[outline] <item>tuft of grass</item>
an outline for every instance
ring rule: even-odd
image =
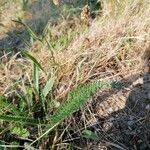
[[[37,34],[30,26],[21,20],[17,21],[20,25],[24,26],[26,31],[29,35],[30,40],[26,49],[32,52],[23,52],[23,54],[26,58],[17,59],[17,54],[11,58],[7,58],[7,54],[0,58],[2,63],[0,65],[0,94],[5,96],[0,99],[0,107],[4,112],[1,111],[0,119],[10,125],[17,126],[19,122],[21,127],[25,126],[25,130],[28,131],[28,127],[26,126],[31,124],[36,125],[40,128],[36,133],[39,137],[29,145],[29,147],[36,142],[41,140],[61,122],[84,105],[89,98],[97,91],[111,86],[118,89],[122,87],[121,83],[115,82],[110,83],[106,82],[98,82],[99,79],[113,79],[116,77],[125,76],[139,70],[140,57],[149,43],[150,35],[150,19],[149,21],[150,4],[148,0],[124,1],[102,0],[101,7],[102,8],[100,16],[94,20],[92,20],[89,28],[81,23],[79,18],[70,19],[75,9],[71,10],[69,14],[69,8],[66,6],[59,7],[55,15],[58,13],[62,18],[56,23],[48,23],[43,31],[44,24],[39,30],[42,31],[42,35]],[[18,128],[10,131],[13,133],[18,131],[17,135],[22,137],[22,128]],[[86,137],[91,139],[90,134],[94,133],[87,131],[83,132]],[[80,1],[78,11],[83,6],[83,2]],[[23,1],[23,7],[26,7],[28,1]],[[9,98],[6,97],[12,92]],[[88,4],[92,5],[92,1]],[[96,82],[91,81],[96,79]]]
[[[52,115],[50,120],[52,124],[54,124],[61,121],[62,120],[67,117],[71,114],[76,111],[82,106],[84,105],[87,100],[99,90],[101,90],[107,87],[107,88],[110,87],[110,83],[105,82],[101,81],[100,83],[100,81],[96,81],[96,82],[89,83],[82,86],[79,86],[70,92],[67,99],[57,110],[54,114],[55,115]]]
[[[40,86],[39,82],[40,76],[40,71],[45,72],[43,68],[39,62],[32,55],[27,52],[24,51],[23,53],[33,64],[32,72],[33,76],[31,76],[30,83],[30,85],[25,85],[27,84],[22,82],[22,86],[19,86],[21,92],[18,92],[18,97],[15,98],[15,100],[14,104],[8,103],[5,97],[2,97],[0,103],[2,108],[7,110],[6,107],[8,108],[12,108],[13,109],[9,111],[10,114],[5,113],[1,115],[0,116],[0,120],[7,121],[11,124],[11,122],[14,122],[14,124],[18,122],[23,125],[38,125],[43,126],[45,127],[41,129],[43,130],[49,128],[47,131],[34,141],[30,144],[30,146],[42,138],[56,127],[61,121],[65,119],[80,108],[92,95],[96,93],[97,90],[101,90],[104,88],[106,88],[112,84],[109,83],[100,81],[89,83],[82,86],[78,86],[70,92],[66,101],[58,107],[53,113],[53,115],[50,115],[48,110],[53,108],[53,107],[49,105],[45,105],[47,104],[47,98],[52,99],[52,97],[48,97],[49,93],[53,93],[54,91],[52,89],[54,85],[56,79],[52,76],[46,81],[45,86]],[[12,134],[17,131],[17,135],[22,135],[22,131],[23,130],[18,128],[14,131],[12,128]],[[24,110],[27,114],[24,114],[20,111]],[[29,94],[28,87],[32,87],[30,88],[30,92]],[[21,105],[24,101],[25,105]],[[27,131],[27,129],[24,129],[23,131]],[[17,104],[18,106],[14,106]],[[19,100],[19,104],[16,103],[18,103]]]
[[[112,86],[111,85],[110,82],[99,81],[95,82],[94,82],[86,84],[82,86],[79,86],[71,91],[68,96],[67,100],[62,104],[58,107],[58,109],[54,112],[55,113],[48,118],[50,124],[47,124],[46,128],[48,128],[42,135],[30,144],[30,146],[34,144],[34,143],[38,141],[50,132],[63,120],[70,116],[72,116],[70,115],[79,109],[79,108],[83,106],[88,99],[99,90],[102,90]]]

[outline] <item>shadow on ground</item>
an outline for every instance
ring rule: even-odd
[[[96,149],[101,150],[105,149],[112,150],[146,150],[150,149],[150,73],[147,73],[143,75],[138,74],[125,80],[122,80],[123,86],[121,89],[113,89],[102,91],[96,95],[88,105],[87,108],[80,111],[74,114],[74,118],[79,125],[75,125],[84,127],[78,132],[76,132],[76,136],[80,137],[74,144],[78,143],[82,142],[83,149]],[[90,130],[97,134],[99,138],[95,141],[84,139],[80,134],[85,127]],[[84,144],[87,146],[83,146]]]
[[[121,149],[128,150],[146,150],[150,149],[150,75],[149,73],[144,75],[143,76],[143,84],[139,83],[138,83],[132,87],[134,88],[130,91],[126,100],[125,107],[119,111],[115,111],[108,116],[103,118],[102,117],[103,123],[102,125],[101,123],[101,129],[102,127],[105,136],[106,146],[107,144],[110,149],[117,150]],[[122,92],[127,93],[126,89],[125,88]],[[120,97],[123,96],[120,93]]]

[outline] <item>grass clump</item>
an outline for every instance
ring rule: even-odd
[[[74,12],[74,9],[71,10],[69,15],[69,6],[54,7],[62,16],[62,18],[56,22],[51,23],[49,22],[41,27],[39,32],[35,31],[25,20],[14,21],[24,28],[28,35],[28,40],[24,39],[28,46],[23,48],[23,52],[15,55],[11,57],[7,57],[7,54],[1,57],[0,72],[0,92],[3,96],[0,100],[0,106],[4,112],[1,111],[0,119],[2,120],[1,131],[2,133],[4,130],[4,124],[19,127],[17,128],[6,129],[11,131],[10,135],[14,134],[16,131],[18,136],[25,136],[21,133],[27,130],[27,137],[30,137],[32,133],[31,128],[36,130],[36,134],[32,142],[27,147],[33,146],[36,141],[39,146],[44,138],[48,136],[50,131],[52,131],[60,122],[68,117],[85,104],[88,99],[99,90],[105,89],[110,87],[120,89],[122,85],[116,82],[106,82],[109,79],[120,78],[140,71],[139,69],[140,57],[149,43],[150,35],[150,27],[149,13],[150,9],[148,0],[126,1],[110,1],[106,0],[101,2],[101,6],[100,15],[96,18],[92,20],[93,17],[91,15],[89,27],[83,24],[79,17],[73,18],[72,12]],[[23,0],[22,3],[22,8],[24,12],[28,8],[28,1]],[[91,9],[94,9],[93,2],[97,7],[97,2],[90,1],[86,2],[90,5]],[[91,132],[87,132],[91,130],[85,130],[88,138]],[[72,2],[71,7],[76,6],[75,2]],[[56,133],[51,132],[50,135],[55,136]],[[99,79],[103,79],[105,82],[99,81]],[[81,7],[83,3],[77,5]],[[18,58],[19,55],[24,57]],[[24,51],[24,49],[29,51],[30,52]],[[54,129],[57,133],[57,128]],[[81,11],[81,8],[77,9]]]
[[[14,103],[20,103],[20,105],[18,104],[11,104],[10,102],[6,103],[6,98],[2,97],[0,102],[1,104],[2,109],[6,109],[5,107],[13,108],[9,110],[9,116],[6,112],[2,115],[0,115],[1,120],[10,122],[10,126],[12,126],[12,122],[13,122],[13,126],[17,126],[18,122],[21,126],[30,125],[43,126],[45,127],[41,129],[44,130],[48,128],[49,128],[47,131],[34,141],[30,144],[30,146],[39,140],[44,136],[47,134],[63,120],[79,109],[91,96],[99,90],[106,87],[111,85],[110,83],[102,82],[94,82],[86,84],[82,86],[78,86],[70,92],[66,101],[57,108],[55,108],[57,110],[53,112],[53,115],[50,114],[48,110],[54,108],[52,105],[47,105],[48,101],[50,103],[52,102],[51,97],[47,97],[50,92],[52,93],[52,89],[55,81],[53,77],[50,77],[45,84],[45,86],[40,86],[39,81],[40,70],[45,73],[44,69],[43,68],[33,56],[26,52],[22,53],[31,60],[33,64],[32,75],[33,75],[31,81],[30,85],[25,85],[25,83],[22,85],[20,91],[22,92],[17,93],[18,95],[15,100],[18,100]],[[15,127],[17,128],[9,128],[10,130],[10,134],[17,134],[18,136],[24,136],[24,134],[22,135],[22,129]],[[30,134],[27,127],[26,126],[23,130],[24,131],[28,132],[28,136],[30,136]],[[31,87],[31,91],[29,95],[28,87]],[[26,103],[21,107],[23,108],[20,108],[21,103]],[[22,113],[22,110],[27,113],[25,114]],[[18,105],[18,107],[16,106],[14,105]],[[49,101],[46,100],[49,99]]]

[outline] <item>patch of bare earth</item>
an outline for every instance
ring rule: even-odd
[[[146,150],[150,149],[150,74],[147,73],[142,76],[140,75],[136,76],[136,75],[131,78],[126,78],[123,82],[124,86],[120,89],[110,89],[103,91],[99,91],[90,101],[87,105],[86,108],[82,109],[74,114],[72,121],[73,125],[76,130],[76,132],[70,135],[70,136],[66,141],[70,138],[73,142],[73,144],[78,148],[76,149],[95,150]],[[81,136],[81,132],[84,128],[92,131],[99,136],[99,140],[97,141],[87,140]],[[76,139],[74,141],[74,135],[76,135]]]
[[[150,78],[148,77],[146,80],[146,76],[149,76],[147,73],[143,78],[143,84],[139,83],[136,84],[136,85],[129,88],[126,88],[122,90],[111,96],[111,98],[106,99],[106,101],[101,103],[96,106],[97,114],[100,118],[103,118],[103,122],[101,126],[101,131],[102,129],[101,135],[103,132],[105,144],[112,149],[136,149],[143,150],[150,149],[150,82]]]

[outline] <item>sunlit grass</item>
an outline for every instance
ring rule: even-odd
[[[141,56],[147,46],[148,46],[150,37],[150,19],[149,21],[150,4],[148,0],[124,1],[102,0],[102,9],[96,19],[91,21],[90,26],[83,24],[79,17],[83,4],[80,0],[77,7],[73,7],[77,5],[73,2],[69,5],[64,4],[59,7],[53,6],[52,10],[56,10],[55,12],[51,12],[52,18],[46,14],[44,16],[44,12],[49,13],[49,9],[43,12],[38,9],[35,13],[35,19],[31,20],[31,24],[28,23],[29,18],[24,19],[28,5],[33,2],[24,0],[19,3],[14,3],[15,1],[8,2],[1,1],[0,14],[2,14],[2,26],[8,25],[9,31],[13,30],[12,28],[12,24],[23,29],[27,34],[28,38],[22,37],[27,46],[19,49],[19,53],[22,57],[18,59],[18,55],[17,54],[10,57],[4,55],[1,59],[0,74],[0,92],[2,96],[0,99],[0,106],[1,110],[0,117],[2,123],[0,132],[5,132],[3,124],[7,124],[8,128],[6,130],[12,132],[8,134],[16,134],[20,138],[24,136],[26,138],[30,137],[29,128],[36,129],[36,135],[31,143],[30,148],[35,141],[38,142],[45,138],[50,131],[53,131],[56,126],[85,104],[88,99],[98,90],[102,90],[104,85],[105,88],[112,88],[112,84],[105,81],[109,78],[113,80],[114,76],[119,77],[126,76],[135,72],[141,71],[139,65]],[[8,9],[11,5],[17,7],[18,12],[15,11],[14,14],[9,14]],[[9,16],[8,18],[3,19],[4,12],[8,12]],[[54,139],[51,140],[55,143],[55,137],[57,133],[56,127],[56,132],[51,134]],[[78,10],[77,16],[73,14]],[[6,28],[0,31],[5,32]],[[99,79],[106,82],[99,82]],[[88,5],[92,5],[91,1]],[[46,6],[41,2],[46,7]]]

